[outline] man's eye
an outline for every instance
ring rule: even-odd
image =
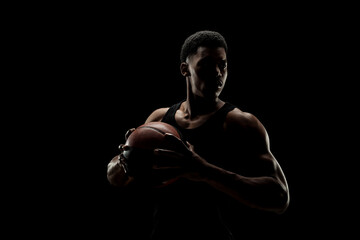
[[[219,66],[219,68],[224,69],[228,68],[227,67],[227,63],[220,63]]]

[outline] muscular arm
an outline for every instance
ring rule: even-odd
[[[203,180],[215,188],[230,195],[234,198],[248,206],[281,214],[287,209],[289,202],[289,190],[285,176],[279,164],[270,151],[269,138],[267,133],[264,127],[256,117],[250,114],[237,111],[232,111],[229,115],[226,122],[225,129],[232,134],[242,134],[246,136],[250,143],[251,152],[245,156],[250,158],[251,164],[254,168],[252,176],[245,176],[223,169],[211,164],[205,164],[202,173]],[[240,152],[233,158],[238,161],[242,161],[243,154]]]
[[[207,167],[203,172],[204,181],[205,181],[217,189],[230,195],[242,203],[251,207],[274,212],[281,214],[283,212],[287,209],[289,202],[289,196],[288,187],[283,175],[282,171],[277,163],[274,162],[274,168],[273,166],[274,175],[270,176],[246,177],[210,164]],[[269,157],[268,155],[258,156],[264,159]]]

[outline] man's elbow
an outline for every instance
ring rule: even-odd
[[[282,214],[287,210],[289,206],[290,200],[289,192],[286,189],[279,194],[278,204],[277,207],[272,210],[279,215]]]

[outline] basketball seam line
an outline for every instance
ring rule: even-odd
[[[140,128],[150,128],[159,132],[165,135],[166,133],[165,132],[154,127],[148,126],[144,126]]]

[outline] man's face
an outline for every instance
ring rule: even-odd
[[[227,61],[225,49],[220,47],[218,48],[214,48],[200,47],[195,55],[192,55],[188,60],[188,69],[190,73],[190,80],[191,90],[194,95],[196,95],[207,98],[217,98],[220,94],[225,84],[227,77]]]

